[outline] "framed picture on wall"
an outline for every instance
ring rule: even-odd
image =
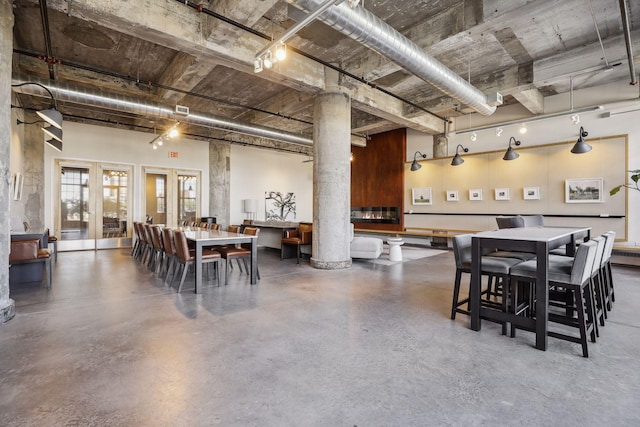
[[[580,178],[578,179],[565,179],[565,203],[603,203],[603,178]]]
[[[458,195],[458,191],[456,190],[447,190],[446,195],[446,200],[450,202],[456,202],[459,200]]]
[[[540,191],[539,187],[523,187],[523,196],[524,200],[535,200],[540,199]]]
[[[469,200],[474,201],[481,201],[483,200],[483,196],[482,189],[473,189],[469,190]]]
[[[22,174],[18,172],[14,176],[12,193],[13,197],[13,200],[17,201],[21,200],[23,185],[24,178]]]
[[[495,200],[499,200],[503,201],[510,200],[509,189],[510,188],[496,188],[495,191]]]
[[[422,188],[412,188],[412,205],[432,205],[432,187],[426,187]]]

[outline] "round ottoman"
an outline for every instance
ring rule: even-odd
[[[387,238],[387,242],[389,246],[389,261],[403,261],[402,251],[400,246],[405,243],[402,238]]]

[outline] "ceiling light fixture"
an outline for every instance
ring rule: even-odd
[[[521,128],[520,126],[519,132],[522,134],[526,134],[527,132],[527,128],[525,123],[522,123]]]
[[[48,126],[42,128],[42,129],[46,136],[51,137],[51,139],[45,141],[58,151],[62,151],[62,143],[63,133],[62,129],[52,126]],[[39,120],[31,122],[27,122],[17,119],[17,125],[26,124],[46,123],[42,120]]]
[[[276,45],[275,50],[275,56],[279,62],[286,58],[286,46],[287,45],[282,42],[281,42]]]
[[[254,61],[254,73],[259,73],[263,71],[263,60],[260,58],[256,58]]]
[[[576,143],[571,150],[572,153],[577,154],[581,154],[586,153],[592,150],[592,147],[584,141],[584,137],[588,136],[588,132],[585,131],[581,125],[579,133],[579,137]]]
[[[496,136],[500,137],[503,132],[503,128],[499,127],[495,129]]]
[[[264,67],[264,68],[269,69],[271,69],[272,68],[274,63],[273,60],[272,55],[270,51],[268,51],[264,56],[262,59]]]
[[[510,137],[508,148],[503,157],[503,160],[508,161],[518,159],[519,155],[513,148],[511,144],[513,140],[514,145],[519,146],[521,145],[521,142],[517,140],[512,136],[513,137]]]
[[[60,152],[62,152],[63,144],[61,141],[58,141],[54,139],[50,139],[45,142],[51,146],[51,147]]]
[[[575,114],[571,116],[572,124],[575,125],[579,124],[580,120],[580,118],[579,114]]]
[[[476,132],[473,132],[471,136],[470,135],[470,139],[473,143],[474,142],[477,140],[477,136]]]
[[[63,132],[62,130],[56,127],[52,126],[47,126],[49,127],[43,127],[42,129],[46,135],[47,135],[58,141],[62,142]]]
[[[469,151],[469,149],[464,147],[460,144],[458,144],[456,148],[456,153],[452,160],[451,164],[452,166],[456,166],[460,165],[464,163],[464,159],[460,156],[459,151],[460,147],[465,153]]]
[[[410,168],[411,171],[415,171],[419,170],[422,166],[418,163],[417,158],[418,154],[419,155],[424,159],[426,159],[427,155],[420,152],[421,151],[416,151],[414,154],[414,158]]]
[[[158,149],[158,147],[162,146],[165,142],[178,136],[179,134],[178,126],[180,125],[180,122],[176,122],[172,127],[160,135],[154,137],[154,139],[149,142],[154,150]],[[154,127],[154,135],[155,133],[155,125]]]

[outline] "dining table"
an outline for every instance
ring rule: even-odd
[[[185,235],[188,241],[193,242],[195,250],[195,269],[196,273],[195,284],[195,293],[200,293],[202,282],[202,248],[209,246],[249,243],[251,248],[250,267],[250,283],[253,285],[257,283],[257,236],[253,235],[216,230],[210,230],[202,228],[184,228]]]
[[[591,227],[556,227],[544,226],[535,227],[512,228],[480,232],[473,235],[472,240],[472,259],[470,297],[470,307],[471,329],[475,331],[481,331],[481,318],[501,322],[509,322],[523,329],[534,331],[536,338],[536,348],[544,351],[547,347],[548,315],[548,301],[549,251],[562,246],[566,246],[567,256],[575,255],[575,247],[579,239],[590,240]],[[481,256],[492,250],[516,251],[534,253],[537,261],[535,293],[535,318],[530,318],[486,307],[481,304]]]

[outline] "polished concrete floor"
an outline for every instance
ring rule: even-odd
[[[454,272],[452,252],[389,266],[356,261],[349,271],[320,271],[291,260],[280,261],[278,252],[260,250],[261,283],[252,287],[236,268],[228,287],[207,286],[199,296],[186,289],[179,295],[130,258],[126,250],[60,253],[54,271],[52,291],[26,284],[11,290],[17,306],[17,317],[0,327],[0,425],[5,426],[479,426],[640,426],[640,268],[615,266],[617,302],[597,343],[590,345],[590,358],[582,358],[579,345],[550,338],[547,352],[535,350],[533,334],[521,331],[515,339],[502,336],[498,325],[484,322],[481,332],[470,331],[465,315],[449,320]]]

